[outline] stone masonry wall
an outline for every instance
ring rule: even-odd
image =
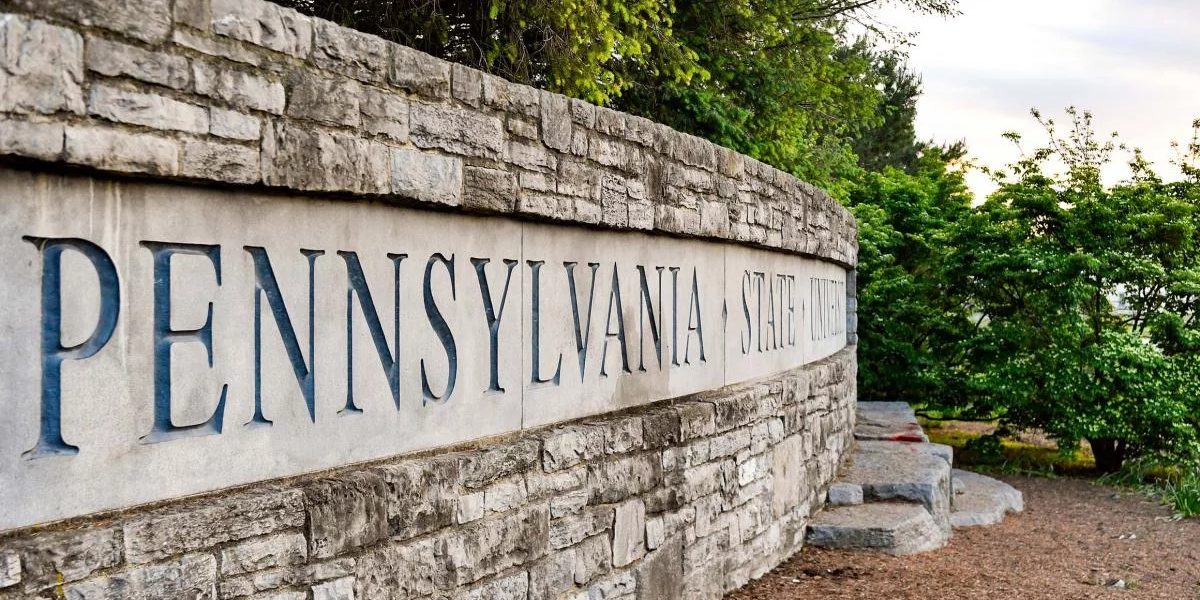
[[[819,256],[852,267],[857,261],[857,229],[851,214],[822,191],[763,163],[647,120],[516,84],[259,0],[0,0],[0,153],[138,175],[364,196],[465,210],[730,240]]]
[[[0,160],[40,169],[68,165],[113,174],[236,187],[275,188],[313,194],[724,240],[815,256],[852,269],[857,261],[857,230],[852,216],[826,193],[758,161],[640,118],[515,84],[259,0],[0,0]],[[0,535],[0,599],[213,599],[298,600],[628,598],[655,600],[715,598],[768,570],[800,548],[809,511],[819,506],[850,438],[856,397],[854,345],[829,358],[758,382],[449,450],[366,465]],[[848,334],[854,341],[852,282]]]
[[[821,505],[853,430],[856,364],[853,345],[830,358],[769,379],[619,414],[522,434],[447,453],[395,460],[229,493],[170,503],[158,508],[0,538],[0,600],[67,598],[73,600],[163,599],[384,600],[451,598],[458,600],[668,600],[716,598],[766,572],[801,547],[809,512]]]

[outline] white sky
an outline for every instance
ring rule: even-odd
[[[918,136],[942,141],[966,140],[971,156],[983,164],[1001,168],[1019,155],[1014,146],[1000,135],[1007,130],[1021,132],[1028,150],[1045,138],[1029,112],[1034,106],[1061,125],[1068,121],[1062,110],[1071,105],[1094,112],[1096,131],[1102,136],[1117,130],[1127,145],[1141,147],[1165,178],[1176,172],[1167,161],[1176,155],[1169,142],[1190,140],[1192,120],[1200,116],[1200,0],[960,0],[961,15],[951,19],[917,16],[892,7],[882,9],[879,20],[915,34],[909,65],[924,77],[917,121]],[[994,189],[987,176],[977,172],[969,176],[970,185],[977,195]],[[1109,180],[1121,179],[1127,172],[1119,166],[1106,175]]]

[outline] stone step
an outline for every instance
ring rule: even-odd
[[[910,442],[929,442],[928,438],[917,421],[914,411],[906,402],[860,402],[857,406],[857,422],[854,435],[858,440],[880,440]]]
[[[951,506],[951,466],[944,456],[944,451],[933,444],[909,444],[892,442],[865,448],[860,447],[853,452],[836,483],[861,487],[863,502],[869,504],[875,502],[907,502],[920,504],[940,527],[949,533]]]
[[[954,468],[952,472],[955,493],[950,520],[952,527],[986,526],[999,523],[1007,512],[1019,513],[1023,511],[1023,494],[1007,483],[982,475]]]
[[[867,550],[899,555],[931,551],[944,546],[950,537],[949,531],[941,527],[921,505],[906,503],[871,503],[851,506],[829,507],[813,517],[809,524],[806,535],[806,543],[818,547],[854,550]]]

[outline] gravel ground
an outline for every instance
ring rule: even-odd
[[[1200,600],[1200,520],[1171,521],[1169,510],[1141,496],[1093,484],[1089,480],[1002,477],[1024,493],[1026,509],[1022,515],[1009,515],[1001,525],[957,530],[948,546],[933,553],[902,557],[808,548],[759,580],[727,596],[727,600],[792,600],[820,598],[911,600],[945,600],[997,598],[1062,600],[1104,598]]]

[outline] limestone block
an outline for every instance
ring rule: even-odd
[[[392,54],[389,72],[389,81],[392,85],[409,91],[429,99],[438,100],[448,98],[450,94],[450,63],[427,55],[407,47],[398,45],[391,45]]]
[[[254,148],[233,144],[189,140],[184,143],[180,171],[180,175],[203,179],[246,184],[258,182],[260,177],[259,160],[259,151]]]
[[[460,206],[462,202],[463,175],[462,160],[459,158],[406,149],[394,149],[391,153],[392,160],[391,179],[391,192],[397,195],[421,201],[454,206]]]
[[[104,0],[13,0],[7,4],[29,12],[55,17],[82,25],[99,27],[152,44],[165,40],[171,29],[170,0],[131,0],[115,3]],[[62,68],[60,63],[52,61],[44,64],[57,68]]]
[[[263,125],[262,120],[257,117],[238,112],[211,106],[209,113],[210,133],[216,136],[231,139],[247,141],[256,141],[261,138]]]
[[[680,421],[679,416],[674,410],[668,409],[651,411],[642,417],[642,436],[643,448],[648,449],[666,448],[678,443],[680,438]]]
[[[676,537],[664,544],[656,551],[649,554],[636,568],[636,587],[639,599],[648,600],[684,600],[683,542],[681,537]]]
[[[589,496],[587,492],[582,490],[572,492],[553,498],[550,503],[550,513],[552,519],[563,517],[568,515],[577,514],[587,505]]]
[[[806,471],[803,467],[803,436],[793,435],[776,446],[772,452],[773,459],[772,474],[774,483],[773,508],[777,519],[799,504],[807,490],[808,480]]]
[[[476,493],[459,496],[456,515],[456,522],[461,524],[476,521],[483,518],[486,513],[486,495],[483,491]]]
[[[484,506],[487,513],[507,512],[526,503],[527,495],[523,479],[496,484],[488,488],[484,493]]]
[[[262,157],[263,180],[267,185],[288,187],[301,190],[338,191],[374,194],[383,194],[391,191],[390,170],[391,156],[387,148],[381,144],[343,133],[305,128],[294,124],[272,123],[264,134]]]
[[[312,48],[312,21],[307,17],[295,11],[264,0],[212,0],[212,30],[216,33],[300,58],[307,58]]]
[[[259,75],[231,69],[221,68],[203,61],[193,61],[193,74],[196,92],[201,95],[225,101],[236,107],[263,111],[282,116],[285,106],[285,90],[282,84]]]
[[[460,64],[456,63],[452,65],[452,93],[455,98],[470,106],[477,108],[480,106],[482,94],[482,72]]]
[[[498,158],[503,150],[503,127],[499,118],[452,106],[428,104],[417,102],[410,106],[410,136],[414,144],[421,148],[437,148],[453,153],[481,157]]]
[[[322,123],[356,128],[361,124],[360,111],[361,88],[355,81],[339,76],[326,76],[304,69],[296,69],[289,74],[287,85],[288,104],[286,113],[289,117],[312,120]]]
[[[222,578],[218,583],[218,592],[221,598],[233,598],[286,587],[308,586],[326,581],[349,576],[355,573],[356,558],[341,558],[329,561],[260,571],[244,575]]]
[[[65,158],[67,162],[120,172],[136,172],[163,175],[176,175],[179,170],[179,145],[177,141],[151,134],[132,133],[103,127],[67,126],[65,133]]]
[[[306,539],[302,533],[292,532],[250,539],[222,549],[220,574],[224,577],[272,568],[295,565],[305,563],[308,556]]]
[[[322,20],[314,20],[315,42],[313,53],[313,62],[325,69],[366,82],[381,83],[386,79],[389,65],[389,55],[387,42],[376,36],[366,34]]]
[[[619,502],[631,496],[646,492],[658,485],[662,478],[660,461],[653,455],[636,455],[589,465],[588,470],[588,488],[590,492],[590,504],[601,504]]]
[[[124,523],[123,532],[127,561],[134,565],[163,559],[174,555],[212,547],[219,544],[300,527],[305,521],[303,494],[298,490],[271,490],[262,492],[235,495],[199,506],[178,508],[148,513]]]
[[[546,471],[551,472],[577,465],[603,454],[604,442],[604,432],[600,428],[584,426],[577,426],[552,430],[543,436],[543,465]]]
[[[574,587],[574,577],[575,557],[573,552],[569,551],[552,552],[543,559],[529,568],[529,600],[552,600],[560,597],[562,593]]]
[[[868,503],[855,506],[846,506],[826,509],[812,519],[808,527],[805,542],[815,546],[859,550],[871,550],[900,555],[924,552],[940,548],[947,543],[949,536],[948,530],[942,529],[925,509],[916,504],[886,503]]]
[[[542,91],[539,98],[540,112],[540,125],[543,142],[550,148],[563,152],[569,152],[571,148],[572,134],[572,124],[569,109],[569,99],[564,96]]]
[[[35,113],[50,114],[61,111],[83,114],[84,104],[82,91],[83,71],[83,41],[80,35],[72,30],[17,15],[0,15],[0,112]],[[49,2],[55,7],[69,2]],[[35,2],[34,8],[40,12],[41,7]]]
[[[860,485],[842,482],[831,485],[827,494],[827,502],[832,505],[838,506],[845,505],[854,505],[863,503],[863,491]]]
[[[309,543],[309,555],[316,558],[329,558],[375,543],[388,537],[388,514],[386,502],[387,491],[382,477],[374,473],[364,472],[322,480],[306,489],[307,532]]]
[[[64,148],[65,130],[64,125],[57,123],[41,123],[10,120],[0,120],[0,154],[12,154],[49,161],[57,160],[62,154]]]
[[[444,589],[453,585],[453,575],[437,548],[438,541],[428,538],[415,542],[380,546],[370,549],[358,559],[355,575],[360,584],[362,600],[384,600],[394,598],[416,598],[428,595],[438,589]]]
[[[550,522],[549,529],[549,548],[556,550],[572,546],[589,537],[613,529],[614,511],[612,507],[589,506],[578,514],[557,519]]]
[[[176,89],[183,89],[190,82],[190,68],[187,58],[162,52],[156,52],[90,35],[86,41],[86,50],[85,61],[87,69],[111,77],[119,77],[124,76]]]
[[[191,49],[207,55],[221,57],[237,62],[255,66],[261,66],[266,58],[262,52],[255,52],[254,48],[228,38],[200,35],[185,29],[177,28],[172,35],[172,42],[178,46]],[[210,16],[206,22],[211,22]]]
[[[387,487],[386,501],[390,535],[399,539],[406,539],[454,524],[459,494],[457,490],[458,462],[454,456],[441,458],[413,461],[380,467],[379,471]]]
[[[313,600],[355,600],[355,581],[354,577],[346,577],[328,582],[319,584],[312,587]]]
[[[521,474],[537,465],[541,446],[536,439],[523,438],[510,443],[492,445],[480,451],[465,455],[458,461],[463,487],[472,488],[485,486],[507,476]]]
[[[212,22],[211,0],[175,0],[173,15],[175,23],[184,25],[207,32],[211,30]]]
[[[22,573],[20,557],[16,552],[10,550],[0,551],[0,589],[2,589],[14,586],[21,582]]]
[[[13,567],[17,567],[16,575],[22,578],[25,592],[37,592],[64,582],[73,582],[85,579],[98,571],[120,564],[122,556],[121,540],[118,531],[112,527],[55,533],[44,533],[33,536],[18,548],[24,555],[22,577],[16,553],[9,552],[5,559],[6,573],[11,576]]]
[[[639,559],[645,554],[645,506],[641,500],[634,499],[617,506],[615,510],[614,528],[612,548],[612,562],[614,566],[621,567],[630,564]]]
[[[504,171],[479,167],[465,167],[464,172],[464,190],[463,207],[498,212],[511,212],[515,210],[516,200],[516,179],[512,174]]]
[[[66,597],[84,600],[158,600],[166,598],[216,599],[216,558],[209,554],[190,554],[182,557],[175,562],[140,567],[136,569],[65,586]]]
[[[125,90],[107,85],[99,84],[92,87],[88,102],[88,110],[91,115],[117,122],[144,126],[162,130],[174,130],[192,133],[207,133],[209,128],[208,111],[202,107],[178,101],[156,94],[148,94]]]
[[[543,556],[547,550],[549,514],[547,508],[543,505],[529,507],[500,517],[476,522],[451,532],[445,537],[444,548],[446,563],[453,574],[455,585],[469,584],[514,566],[529,563]]]
[[[361,111],[362,127],[366,132],[385,136],[393,141],[401,143],[407,142],[409,135],[409,106],[407,101],[398,95],[364,86],[359,88],[361,92],[361,99],[359,106]]]
[[[454,596],[454,600],[526,600],[529,596],[530,591],[529,580],[529,574],[523,572],[513,575],[493,580],[470,590],[462,592]]]
[[[586,539],[574,547],[571,551],[574,556],[575,562],[573,571],[575,584],[585,585],[593,580],[610,572],[613,567],[613,549],[606,535],[598,535]]]
[[[572,600],[611,600],[631,598],[636,588],[636,580],[631,572],[625,571],[608,577],[589,586],[586,592],[572,597]]]
[[[558,163],[556,156],[539,143],[516,140],[512,140],[507,144],[505,160],[510,163],[532,171],[551,172],[556,170]],[[510,125],[515,121],[509,120]]]
[[[716,433],[715,410],[713,404],[697,402],[676,406],[675,409],[679,416],[680,422],[680,441],[685,441],[708,436]]]

